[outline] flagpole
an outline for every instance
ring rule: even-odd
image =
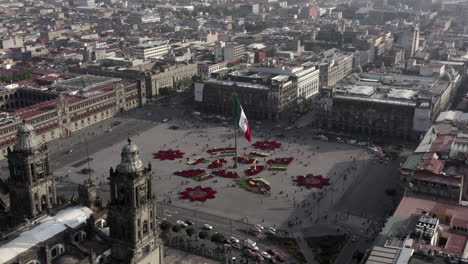
[[[234,118],[233,117],[234,123],[234,130],[235,148],[234,167],[235,168],[237,168],[237,134],[238,124],[236,124],[236,112],[235,101],[232,102],[234,102],[233,106],[233,110]],[[235,98],[236,95],[237,97],[237,86],[238,85],[234,84],[234,96],[233,101]]]

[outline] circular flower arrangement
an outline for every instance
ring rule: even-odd
[[[223,164],[227,163],[227,160],[223,158],[216,160],[211,163],[208,167],[210,169],[220,168],[224,165]]]
[[[218,176],[228,178],[238,178],[240,177],[237,172],[232,171],[220,170],[216,170],[218,171],[213,171],[212,173]]]
[[[183,157],[185,153],[184,153],[179,150],[174,150],[168,149],[170,150],[161,150],[156,153],[153,153],[153,157],[154,159],[167,160],[173,160],[179,158],[183,158]]]
[[[313,174],[309,174],[305,176],[300,175],[300,176],[295,177],[297,178],[292,181],[297,182],[298,186],[304,186],[309,189],[314,187],[317,188],[322,188],[325,186],[330,185],[329,180],[328,178],[325,178],[321,175],[314,176]]]
[[[250,164],[254,163],[255,159],[246,157],[237,157],[237,162],[245,164]],[[236,159],[235,157],[234,159]]]
[[[193,188],[189,187],[190,188],[186,188],[186,190],[182,192],[181,193],[180,199],[189,199],[193,202],[194,201],[206,201],[207,199],[211,199],[215,198],[215,194],[218,192],[209,187],[203,187],[199,185]]]
[[[253,166],[248,169],[245,171],[248,176],[253,176],[258,174],[264,170],[264,166],[259,165],[257,166]]]
[[[277,148],[281,147],[281,143],[276,141],[270,141],[264,140],[266,141],[258,141],[252,145],[255,147],[255,148],[265,150],[273,150]]]
[[[266,162],[269,164],[277,164],[288,165],[292,162],[294,158],[290,157],[288,158],[281,158],[271,159]]]
[[[205,170],[201,169],[189,169],[191,170],[178,171],[174,173],[176,175],[185,177],[190,178],[197,176],[198,176],[205,173]]]

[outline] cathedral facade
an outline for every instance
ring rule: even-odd
[[[111,195],[109,204],[105,207],[101,206],[97,186],[89,179],[78,187],[79,200],[62,206],[58,204],[55,186],[55,179],[49,168],[49,163],[47,146],[39,142],[32,126],[23,122],[17,133],[17,141],[13,148],[8,149],[8,161],[10,176],[6,182],[0,181],[0,190],[4,190],[0,197],[0,264],[103,264],[107,263],[130,264],[163,264],[163,244],[158,232],[156,222],[156,199],[152,191],[152,169],[150,163],[145,167],[139,157],[139,148],[129,140],[122,149],[120,164],[110,170],[110,183]]]

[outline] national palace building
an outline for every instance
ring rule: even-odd
[[[9,85],[0,90],[0,153],[3,160],[8,148],[14,145],[16,141],[16,132],[23,120],[28,124],[32,125],[37,133],[40,140],[44,143],[55,139],[72,135],[76,131],[112,117],[133,108],[141,106],[146,103],[145,86],[144,82],[123,80],[119,78],[88,75],[80,75],[68,76],[56,74],[49,74],[21,84]]]

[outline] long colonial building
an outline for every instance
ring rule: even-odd
[[[15,144],[16,140],[15,133],[23,120],[34,127],[43,143],[57,138],[69,136],[76,131],[117,115],[128,110],[142,105],[146,103],[145,89],[140,89],[136,82],[126,81],[116,78],[87,75],[83,75],[56,83],[47,89],[20,88],[0,91],[0,154],[0,159],[4,158],[8,148]]]

